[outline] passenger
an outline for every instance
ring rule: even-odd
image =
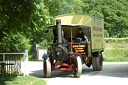
[[[87,43],[88,41],[88,40],[86,36],[82,31],[82,28],[79,28],[79,32],[77,33],[76,38],[82,40],[80,41],[85,42],[85,39]]]

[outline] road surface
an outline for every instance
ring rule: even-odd
[[[72,72],[64,71],[56,71],[52,72],[51,78],[44,78],[43,71],[43,63],[41,62],[29,62],[29,73],[32,75],[36,76],[40,78],[42,78],[46,81],[48,85],[128,85],[128,62],[124,62],[116,63],[118,62],[110,63],[105,62],[103,66],[103,70],[101,71],[93,71],[91,66],[90,68],[89,68],[84,65],[83,64],[82,70],[82,74],[80,78],[74,78]]]

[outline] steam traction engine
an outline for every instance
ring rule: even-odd
[[[82,64],[84,64],[88,66],[89,67],[92,65],[94,71],[98,71],[102,70],[103,58],[102,53],[104,48],[103,47],[103,25],[99,26],[99,27],[92,24],[95,24],[94,20],[92,20],[96,18],[95,17],[88,15],[65,15],[63,16],[58,16],[56,19],[56,25],[52,26],[48,26],[53,30],[54,38],[54,43],[50,46],[48,54],[44,54],[43,56],[44,62],[43,61],[44,76],[46,77],[50,77],[52,71],[72,71],[75,78],[76,77],[80,77],[80,76],[82,72]],[[77,34],[78,30],[78,28],[82,28],[84,33],[86,34],[89,40],[89,42],[82,42],[75,39],[75,35]],[[78,23],[78,25],[74,24],[76,22],[72,21],[75,18],[80,21],[82,16],[92,19],[87,21],[93,23],[90,25],[87,24],[87,22],[83,24]],[[69,20],[65,22],[63,22],[65,20]],[[68,18],[71,17],[74,16],[73,18]],[[67,22],[70,21],[71,21],[73,22]],[[102,19],[101,21],[103,21]],[[62,21],[62,24],[61,22]],[[96,46],[97,45],[99,46]]]

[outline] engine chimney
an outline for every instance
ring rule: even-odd
[[[58,40],[57,44],[60,45],[62,44],[61,33],[61,20],[56,20],[56,24],[57,32],[57,38]]]

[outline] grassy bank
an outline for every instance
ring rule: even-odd
[[[29,75],[28,77],[20,76],[6,75],[5,76],[0,78],[0,85],[46,85],[46,83],[43,79],[32,76]]]
[[[120,43],[105,43],[105,49],[103,53],[105,63],[106,62],[128,62],[128,43],[122,43],[124,42]]]

